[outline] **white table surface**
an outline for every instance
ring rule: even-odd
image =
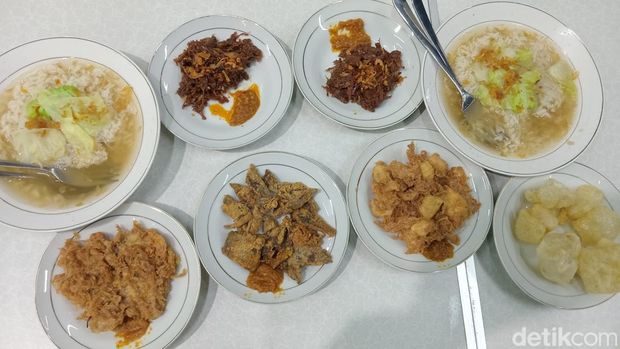
[[[457,279],[455,270],[429,275],[402,272],[383,264],[358,241],[351,229],[350,249],[339,276],[318,293],[295,302],[279,305],[263,305],[247,302],[219,287],[203,273],[204,288],[196,311],[190,325],[174,345],[183,348],[397,348],[405,347],[464,348],[466,344]],[[254,0],[194,0],[174,1],[134,0],[130,1],[2,0],[0,7],[0,51],[42,37],[70,35],[94,39],[127,53],[144,69],[161,40],[173,29],[190,19],[208,14],[232,14],[258,21],[292,48],[297,31],[309,16],[330,1]],[[355,158],[366,145],[384,132],[360,132],[337,125],[316,112],[297,91],[288,114],[277,128],[259,142],[238,150],[223,152],[209,151],[185,144],[164,129],[154,165],[144,183],[131,199],[145,202],[166,210],[178,219],[190,230],[202,194],[210,180],[222,167],[241,156],[262,150],[284,150],[304,155],[320,161],[346,182]],[[516,287],[502,268],[490,235],[477,254],[477,267],[488,348],[512,347],[512,336],[524,326],[533,332],[560,326],[566,331],[605,331],[620,334],[620,298],[616,297],[602,305],[588,310],[566,311],[543,306],[531,300]],[[578,33],[591,51],[601,73],[606,100],[602,127],[591,146],[578,160],[599,170],[620,186],[620,162],[616,153],[620,143],[617,136],[620,132],[620,71],[617,64],[620,53],[618,26],[620,2],[609,0],[585,1],[526,1],[552,14]],[[34,303],[34,281],[40,257],[54,235],[0,228],[0,348],[54,348],[39,324]],[[442,21],[478,1],[465,0],[438,0],[439,16]],[[433,128],[429,117],[424,114],[415,120],[411,118],[399,126]],[[492,175],[497,195],[506,178]]]

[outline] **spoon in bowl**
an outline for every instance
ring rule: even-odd
[[[22,163],[10,161],[0,160],[0,177],[8,177],[25,179],[26,178],[36,178],[42,176],[46,176],[56,181],[70,186],[88,188],[97,186],[101,186],[118,181],[116,174],[105,171],[96,176],[88,176],[77,170],[71,169],[62,169],[58,167],[49,167],[32,164]]]
[[[411,7],[407,4],[406,0],[393,0],[395,8],[409,28],[425,48],[438,65],[446,74],[456,88],[461,98],[461,110],[465,113],[466,110],[470,110],[475,108],[470,108],[473,104],[477,104],[473,95],[466,91],[457,78],[449,64],[445,54],[438,40],[423,4],[422,0],[412,0],[414,10],[423,29],[418,28],[412,12]]]

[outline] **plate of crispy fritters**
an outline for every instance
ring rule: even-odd
[[[401,129],[389,133],[377,139],[364,150],[353,167],[347,189],[347,204],[352,223],[359,237],[372,253],[389,265],[403,270],[419,272],[433,272],[451,268],[461,263],[481,246],[490,228],[493,209],[493,196],[489,180],[484,170],[469,161],[452,149],[436,131],[424,129]]]
[[[174,218],[157,208],[136,202],[121,206],[110,214],[76,231],[70,231],[57,234],[43,255],[37,274],[35,300],[38,315],[45,332],[58,348],[164,348],[169,346],[180,334],[188,323],[197,303],[201,280],[200,263],[190,236],[183,226]]]
[[[246,300],[262,303],[280,303],[296,299],[314,292],[326,284],[336,272],[346,250],[349,230],[349,222],[342,192],[330,175],[316,162],[293,154],[281,152],[263,152],[244,157],[232,163],[218,173],[208,186],[195,217],[194,228],[194,238],[201,261],[209,273],[220,285]]]

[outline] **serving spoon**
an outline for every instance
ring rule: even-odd
[[[465,113],[473,104],[477,104],[473,95],[466,91],[457,78],[449,64],[445,54],[439,42],[423,4],[422,0],[412,0],[413,8],[422,27],[422,29],[418,27],[414,18],[411,8],[405,0],[392,0],[397,11],[411,31],[426,49],[438,65],[446,74],[456,88],[461,98],[461,110]]]
[[[36,178],[42,176],[46,176],[56,181],[70,186],[86,188],[105,185],[117,181],[117,175],[112,173],[105,172],[98,176],[88,176],[78,171],[70,169],[62,169],[58,167],[48,167],[32,164],[9,161],[0,160],[0,177],[27,178]]]

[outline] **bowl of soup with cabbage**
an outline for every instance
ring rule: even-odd
[[[481,4],[462,11],[444,23],[437,31],[438,38],[446,53],[448,61],[458,79],[466,90],[475,96],[477,105],[465,112],[461,111],[460,96],[451,82],[427,55],[424,60],[422,81],[425,103],[430,116],[441,133],[454,148],[473,161],[490,171],[515,176],[531,176],[552,172],[572,162],[591,142],[599,126],[602,113],[603,95],[600,77],[591,55],[578,35],[549,14],[533,7],[514,3],[497,2]]]
[[[45,176],[28,179],[4,178],[1,184],[12,198],[35,207],[58,209],[84,205],[106,192],[126,175],[133,162],[141,137],[142,123],[141,110],[132,87],[114,71],[102,65],[84,59],[68,58],[46,62],[25,71],[0,93],[0,158],[4,160],[70,169],[92,177],[108,176],[117,180],[109,184],[90,187],[77,187],[63,184]]]

